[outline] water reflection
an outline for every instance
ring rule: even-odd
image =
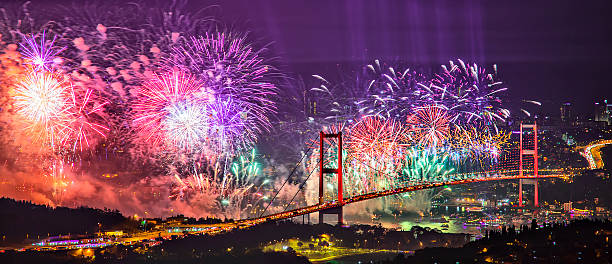
[[[395,213],[396,214],[380,212],[373,213],[373,219],[365,219],[353,218],[347,215],[347,220],[351,220],[355,224],[359,224],[380,225],[386,228],[408,231],[412,229],[412,227],[417,226],[438,230],[443,233],[461,233],[470,234],[479,237],[485,234],[485,226],[481,226],[480,221],[474,221],[474,219],[481,218],[473,214],[467,214],[464,209],[455,207],[442,207],[438,208],[432,208],[430,212],[424,214],[411,212]]]

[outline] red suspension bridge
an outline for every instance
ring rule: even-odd
[[[533,184],[535,189],[534,206],[538,207],[538,180],[550,178],[568,177],[564,170],[558,169],[538,170],[537,124],[521,124],[519,132],[518,169],[512,170],[487,171],[483,172],[454,174],[446,176],[448,180],[435,182],[411,181],[405,183],[397,188],[381,190],[345,198],[343,191],[343,165],[332,168],[325,167],[323,162],[325,138],[332,138],[337,139],[337,164],[342,164],[342,133],[327,134],[320,132],[319,151],[320,157],[318,167],[319,175],[319,191],[317,204],[259,217],[260,218],[242,220],[238,222],[238,226],[248,226],[276,220],[286,219],[318,212],[319,216],[319,223],[323,222],[324,215],[329,214],[336,215],[339,223],[343,223],[343,206],[362,201],[392,195],[445,186],[492,181],[511,180],[519,180],[519,206],[523,207],[523,198],[522,193],[524,184]],[[324,174],[337,174],[337,199],[330,201],[324,201]],[[528,143],[524,141],[524,137],[533,140]],[[525,168],[528,163],[530,168]]]
[[[334,214],[338,215],[338,222],[342,224],[342,207],[349,204],[371,199],[397,194],[445,186],[482,182],[508,180],[525,179],[529,179],[533,180],[551,178],[568,177],[560,170],[548,170],[550,174],[546,175],[532,176],[506,176],[502,173],[490,174],[486,174],[481,177],[467,177],[464,179],[458,179],[449,181],[441,182],[420,184],[388,190],[384,190],[355,196],[341,200],[336,200],[317,204],[279,213],[268,215],[260,218],[243,220],[239,222],[239,225],[251,225],[276,220],[287,219],[312,213],[319,212],[319,221],[322,221],[322,215],[327,214]]]
[[[368,193],[345,197],[342,184],[343,180],[342,151],[338,151],[337,158],[339,162],[335,163],[341,165],[334,168],[327,167],[321,162],[323,158],[325,138],[335,138],[337,143],[336,149],[342,150],[342,133],[330,134],[320,133],[318,173],[319,192],[317,204],[305,206],[287,211],[288,204],[283,212],[266,215],[251,219],[246,219],[230,223],[195,225],[181,225],[172,227],[189,232],[215,234],[239,228],[243,228],[267,222],[292,218],[319,212],[319,222],[322,223],[324,214],[332,214],[338,216],[338,223],[343,223],[343,206],[362,201],[409,192],[446,186],[504,180],[519,180],[519,205],[523,207],[522,198],[522,184],[533,184],[535,188],[534,206],[537,206],[537,181],[549,178],[568,177],[568,173],[574,173],[573,170],[565,171],[561,169],[549,169],[539,170],[537,160],[538,156],[537,143],[537,125],[532,125],[521,125],[518,149],[517,166],[509,166],[513,169],[465,173],[457,173],[445,176],[443,180],[433,182],[424,180],[409,180],[391,188],[379,190],[374,190]],[[134,234],[132,236],[97,244],[95,247],[103,247],[119,243],[127,245],[160,237],[172,237],[174,230],[164,231],[147,231]],[[330,201],[324,201],[324,174],[337,174],[337,198]],[[45,242],[30,245],[28,248],[45,248],[49,250],[66,249],[68,246],[56,245],[51,245]],[[91,245],[84,241],[79,241],[67,248],[78,248]],[[523,131],[527,134],[527,138],[533,138],[532,142],[528,144],[524,142]]]

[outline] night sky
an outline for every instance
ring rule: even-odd
[[[440,64],[459,58],[489,65],[493,63],[498,64],[501,78],[511,90],[509,97],[541,100],[551,110],[557,109],[560,101],[571,101],[578,105],[581,110],[586,112],[595,101],[612,97],[612,88],[608,81],[611,60],[610,42],[612,1],[526,1],[389,1],[366,1],[356,0],[334,1],[247,1],[218,1],[219,13],[223,22],[247,27],[263,39],[273,42],[273,48],[288,71],[307,77],[311,74],[323,74],[333,70],[333,64],[350,62],[368,62],[377,58],[390,61],[405,61],[415,65],[437,69]]]
[[[577,105],[579,112],[590,113],[595,100],[612,99],[612,87],[608,80],[612,56],[610,36],[612,32],[612,1],[488,1],[434,0],[422,1],[312,0],[304,1],[282,0],[193,0],[186,6],[195,10],[208,6],[211,14],[225,27],[247,30],[263,44],[271,43],[271,50],[277,58],[276,63],[290,76],[302,76],[307,80],[312,73],[327,76],[343,71],[337,65],[363,65],[375,59],[392,62],[405,62],[418,67],[436,71],[450,60],[461,59],[486,65],[497,64],[501,78],[509,89],[508,95],[512,100],[533,99],[543,102],[545,111],[557,115],[559,103],[569,101]],[[53,1],[35,1],[43,5],[55,6],[72,2],[67,0]]]

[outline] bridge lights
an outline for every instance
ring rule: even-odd
[[[342,170],[343,166],[342,153],[342,132],[338,132],[337,134],[325,134],[322,130],[320,133],[320,145],[319,152],[320,156],[319,179],[319,204],[323,204],[323,197],[324,193],[323,184],[323,173],[336,173],[337,175],[338,196],[337,204],[341,206],[333,208],[326,210],[319,211],[319,223],[323,223],[323,218],[324,214],[336,214],[338,217],[338,223],[341,224],[343,223],[342,207],[343,201]],[[338,162],[337,160],[338,168],[325,168],[323,163],[324,157],[324,138],[337,138],[337,154]]]
[[[537,126],[535,122],[532,124],[526,124],[520,123],[519,158],[519,178],[524,178],[523,171],[524,171],[523,166],[523,155],[529,155],[533,156],[533,167],[534,175],[533,183],[535,188],[534,199],[534,206],[538,208],[538,184],[537,180],[538,176],[538,149],[537,145],[538,141],[537,134]],[[533,130],[533,134],[532,132],[534,142],[533,145],[533,149],[524,149],[523,138],[523,128],[529,128]],[[519,207],[522,207],[522,191],[523,179],[519,179]]]

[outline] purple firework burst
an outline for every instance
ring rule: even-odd
[[[269,117],[277,111],[273,98],[277,92],[275,85],[270,82],[272,67],[265,62],[261,54],[264,50],[256,50],[248,43],[245,35],[238,35],[231,33],[214,33],[199,37],[194,37],[175,47],[172,54],[167,60],[170,65],[179,67],[189,71],[200,78],[205,86],[215,93],[216,98],[224,98],[239,106],[249,113],[247,118],[249,125],[247,129],[254,133],[268,130],[271,126]]]
[[[20,43],[21,49],[21,53],[24,55],[26,63],[32,65],[35,71],[40,71],[44,70],[49,71],[51,67],[55,62],[57,54],[61,52],[65,48],[55,48],[53,45],[55,41],[56,37],[54,37],[51,41],[47,42],[45,35],[45,30],[40,38],[40,42],[37,42],[36,37],[32,35],[28,37],[24,36],[22,40],[26,43]]]
[[[508,89],[502,86],[502,82],[497,80],[496,75],[496,66],[494,73],[487,73],[486,69],[475,64],[471,65],[466,65],[461,59],[458,65],[451,61],[448,65],[442,65],[442,72],[436,75],[428,85],[420,85],[431,93],[431,99],[435,104],[443,106],[455,117],[452,121],[456,123],[470,123],[482,121],[489,122],[496,120],[505,120],[509,115],[509,111],[502,107],[502,102],[500,95]]]

